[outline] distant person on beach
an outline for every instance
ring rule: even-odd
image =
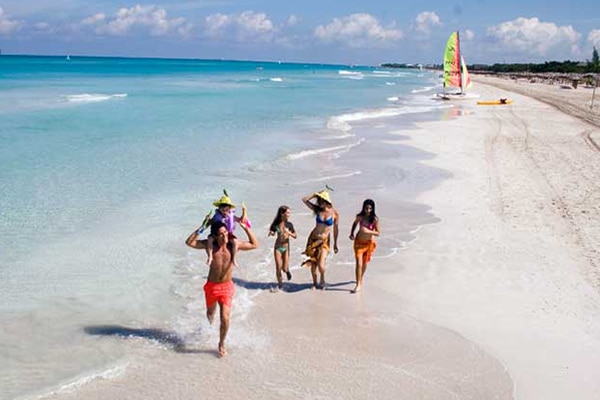
[[[249,239],[244,241],[231,236],[224,222],[215,220],[210,227],[213,245],[212,256],[207,279],[204,289],[208,320],[212,325],[218,303],[220,311],[220,339],[218,347],[219,356],[223,357],[227,355],[225,341],[230,323],[230,313],[235,287],[232,279],[233,261],[233,255],[238,251],[252,250],[258,248],[258,242],[254,234],[247,224],[240,224]],[[209,240],[199,240],[198,228],[186,239],[186,245],[196,249],[206,249]]]
[[[326,257],[330,250],[330,233],[333,228],[333,249],[336,254],[338,250],[337,242],[338,238],[338,225],[339,215],[337,210],[333,207],[328,190],[323,190],[302,198],[303,203],[316,215],[316,221],[315,226],[309,235],[304,253],[309,258],[301,264],[310,264],[313,283],[312,289],[323,289],[325,285],[325,263]],[[317,270],[321,276],[318,284],[317,282]],[[312,199],[316,199],[316,203],[311,202]]]
[[[212,204],[216,207],[215,212],[211,219],[209,220],[208,225],[210,226],[215,222],[223,222],[225,225],[230,235],[230,240],[235,239],[234,229],[235,231],[236,222],[240,222],[244,224],[248,224],[246,216],[246,210],[243,206],[242,217],[235,217],[235,206],[227,194],[226,190],[223,190],[223,196]],[[213,243],[213,239],[212,235],[208,235],[208,243],[206,247],[207,259],[206,264],[210,265],[212,259]],[[235,249],[233,249],[234,253],[231,254],[234,267],[236,264],[236,258]],[[201,232],[202,228],[198,231]]]
[[[291,213],[289,206],[282,205],[280,206],[274,219],[270,226],[268,236],[276,235],[276,238],[274,246],[274,255],[276,270],[276,276],[278,283],[278,288],[282,290],[283,286],[282,271],[286,273],[287,279],[288,281],[293,278],[289,269],[290,248],[289,239],[290,237],[296,239],[297,236],[293,225],[289,220]]]
[[[380,235],[379,224],[379,220],[375,211],[375,202],[371,199],[366,199],[363,203],[361,211],[356,216],[351,228],[349,238],[354,241],[354,250],[356,265],[355,273],[356,279],[356,285],[352,292],[355,293],[361,290],[364,276],[369,261],[376,248],[375,237]],[[359,227],[356,237],[354,233],[357,226]]]

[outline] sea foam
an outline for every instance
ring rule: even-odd
[[[346,145],[337,146],[326,148],[313,149],[309,150],[305,150],[295,153],[287,155],[286,158],[289,160],[295,160],[308,157],[324,154],[331,153],[335,157],[339,156],[339,154],[346,152],[352,148],[362,143],[365,140],[362,138],[357,141],[353,143]]]
[[[66,96],[67,101],[75,103],[89,103],[106,101],[108,100],[127,97],[127,93],[111,94],[91,94],[83,93],[85,94],[69,95]]]
[[[349,113],[331,117],[327,123],[327,128],[346,132],[350,131],[352,127],[350,123],[379,118],[385,118],[408,114],[432,111],[435,107],[423,104],[424,105],[415,105],[399,107],[394,107],[375,109],[353,113]],[[394,99],[387,99],[390,101],[397,101]]]
[[[40,400],[53,397],[57,395],[77,392],[76,391],[80,388],[92,382],[100,379],[107,380],[115,379],[123,375],[127,367],[127,364],[121,364],[105,370],[78,377],[69,382],[63,384],[57,388],[32,398],[30,399]]]

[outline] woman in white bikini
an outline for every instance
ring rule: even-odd
[[[286,273],[288,281],[291,280],[292,276],[289,267],[290,248],[289,239],[290,237],[295,239],[297,236],[293,225],[289,220],[292,212],[288,206],[283,205],[280,206],[274,219],[270,227],[268,236],[276,235],[276,238],[274,246],[274,255],[276,270],[276,276],[279,289],[283,289],[282,271]]]

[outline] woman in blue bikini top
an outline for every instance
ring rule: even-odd
[[[302,199],[304,203],[315,215],[315,227],[311,233],[310,236],[314,238],[324,238],[331,233],[331,227],[333,227],[334,239],[334,250],[337,254],[337,222],[338,214],[337,210],[333,207],[328,191],[324,190],[323,191],[315,193]],[[316,199],[316,203],[311,202],[312,199]]]
[[[333,251],[338,254],[338,248],[337,244],[338,236],[338,224],[339,216],[338,211],[333,207],[328,190],[324,190],[305,197],[302,200],[307,207],[315,214],[315,226],[309,235],[304,253],[309,257],[303,264],[310,264],[313,281],[313,288],[323,288],[325,284],[325,260],[327,255],[330,250],[330,234],[333,229]],[[320,282],[317,284],[317,269],[321,276]],[[316,199],[316,202],[312,202],[311,199]]]
[[[332,226],[334,222],[334,220],[333,216],[332,216],[327,219],[323,220],[320,215],[320,213],[317,213],[316,216],[316,224],[323,224],[327,226]]]

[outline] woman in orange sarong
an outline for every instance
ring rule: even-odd
[[[368,263],[376,248],[375,237],[380,235],[379,224],[379,220],[375,212],[375,202],[371,199],[366,199],[363,203],[361,212],[357,214],[355,220],[352,225],[349,238],[354,241],[354,251],[356,263],[355,275],[356,277],[356,285],[352,292],[355,293],[361,290],[363,282],[364,275],[366,271]],[[355,237],[354,232],[357,226],[360,227]]]

